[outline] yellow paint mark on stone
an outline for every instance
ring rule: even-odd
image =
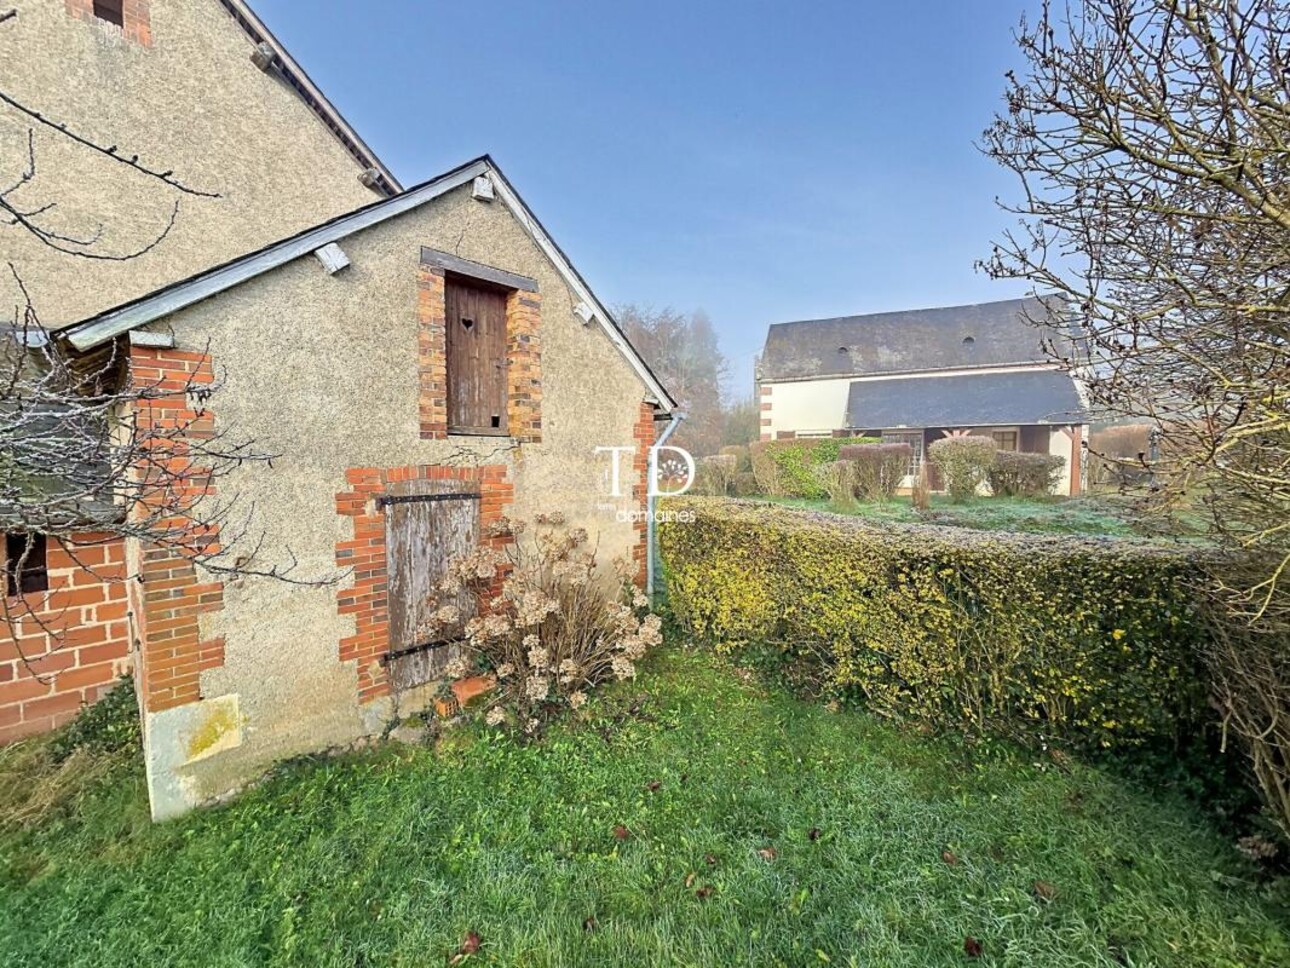
[[[228,695],[202,704],[207,707],[201,711],[187,740],[187,762],[192,762],[241,745],[242,741],[242,723],[236,695]]]

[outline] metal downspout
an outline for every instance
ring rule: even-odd
[[[685,418],[685,414],[675,411],[670,414],[670,421],[649,452],[647,467],[647,557],[646,594],[653,606],[655,589],[656,533],[655,514],[657,498],[653,493],[656,476],[658,448],[664,446]]]

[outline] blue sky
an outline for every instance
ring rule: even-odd
[[[1018,64],[1011,33],[1031,0],[920,0],[916,2],[725,3],[538,0],[473,4],[395,0],[257,1],[256,10],[405,184],[412,184],[484,152],[491,153],[603,300],[707,310],[732,362],[732,390],[744,394],[769,322],[1010,298],[1025,291],[1019,283],[994,283],[972,268],[1010,219],[995,207],[995,196],[1015,193],[1014,183],[972,147],[1000,101],[1005,70]]]

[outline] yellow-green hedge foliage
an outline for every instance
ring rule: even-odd
[[[686,499],[667,504],[694,512],[693,522],[666,523],[659,529],[670,599],[679,619],[697,635],[730,650],[752,641],[781,640],[800,652],[827,655],[825,671],[836,695],[856,696],[879,714],[940,728],[1109,747],[1177,734],[1196,720],[1203,696],[1198,660],[1199,625],[1187,589],[1194,567],[1186,553],[1135,542],[983,532],[924,526],[883,526],[752,502]]]
[[[782,440],[753,442],[749,447],[751,466],[763,493],[778,497],[819,498],[828,497],[826,488],[821,484],[817,468],[838,461],[840,450],[844,446],[875,442],[875,438],[853,437],[826,437],[822,438],[798,438]]]

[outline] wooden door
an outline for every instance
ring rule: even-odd
[[[461,652],[458,645],[465,621],[476,614],[477,602],[473,593],[464,589],[451,600],[434,594],[451,561],[473,551],[479,544],[479,495],[454,482],[416,481],[394,486],[385,499],[390,659],[389,668],[391,683],[397,690],[437,679],[449,659]],[[458,607],[461,618],[455,626],[430,635],[423,627],[434,609],[450,602]]]
[[[462,281],[450,275],[445,282],[448,428],[450,432],[474,434],[503,435],[507,434],[507,380],[506,295],[504,291]]]

